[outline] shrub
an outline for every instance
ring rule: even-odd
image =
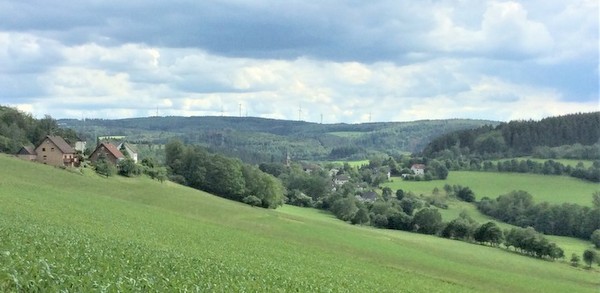
[[[600,229],[596,229],[592,234],[590,238],[591,242],[593,243],[596,248],[600,249]]]
[[[249,205],[254,206],[261,206],[262,204],[262,203],[261,199],[255,196],[251,195],[243,198],[242,201],[243,202]]]

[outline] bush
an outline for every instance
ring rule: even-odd
[[[600,229],[598,229],[594,231],[591,236],[590,239],[592,243],[596,248],[600,249]]]
[[[371,223],[372,221],[373,226],[380,228],[386,228],[388,225],[388,220],[386,216],[379,214],[375,214],[372,218]]]
[[[123,176],[129,177],[133,177],[138,176],[140,175],[142,171],[140,167],[136,164],[134,160],[130,158],[128,158],[121,160],[118,164],[118,166],[119,174]]]
[[[262,204],[262,203],[261,199],[255,196],[251,195],[243,198],[242,201],[243,202],[249,205],[254,206],[261,206]]]
[[[95,171],[100,175],[108,177],[113,175],[116,174],[117,170],[115,166],[107,160],[105,156],[102,155],[101,154],[95,164]]]

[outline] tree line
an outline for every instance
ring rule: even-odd
[[[73,130],[61,128],[55,119],[48,115],[40,119],[35,119],[29,114],[24,113],[14,108],[2,106],[0,106],[0,152],[15,154],[22,146],[32,146],[37,144],[48,135],[55,135],[63,137],[69,143],[74,143],[77,139],[77,135]]]
[[[476,156],[474,157],[445,157],[434,159],[423,158],[422,161],[426,162],[432,166],[436,166],[441,162],[447,170],[456,171],[478,171],[501,172],[528,173],[547,175],[565,175],[593,182],[600,182],[600,160],[594,160],[590,166],[586,168],[582,161],[575,166],[567,165],[551,159],[542,162],[538,162],[530,159],[509,159],[496,161],[484,160]]]
[[[165,161],[170,173],[170,180],[223,197],[252,205],[267,208],[275,208],[283,203],[284,188],[280,181],[271,175],[263,172],[253,166],[243,163],[238,159],[229,158],[218,154],[209,153],[206,149],[198,146],[184,145],[180,140],[173,140],[165,145]]]
[[[485,126],[474,129],[458,131],[444,135],[432,141],[425,147],[423,154],[430,158],[438,157],[454,147],[460,149],[461,155],[481,155],[498,158],[530,155],[539,147],[558,147],[568,145],[577,145],[590,146],[596,144],[600,141],[600,111],[590,113],[580,113],[546,118],[539,121],[511,121],[507,123],[503,123],[495,127],[491,126]]]
[[[482,198],[477,204],[477,208],[483,213],[504,222],[522,227],[532,227],[536,230],[546,234],[574,237],[590,240],[594,231],[600,229],[600,192],[594,193],[592,197],[594,203],[593,207],[587,207],[569,203],[564,203],[560,205],[553,205],[546,202],[535,204],[531,195],[524,191],[514,191],[504,195],[501,195],[495,199],[491,199],[487,197]]]

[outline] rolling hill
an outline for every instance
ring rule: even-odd
[[[86,168],[80,173],[22,161],[2,155],[0,163],[0,291],[182,291],[292,291],[309,292],[342,291],[367,292],[596,292],[600,286],[599,271],[571,267],[565,263],[547,261],[521,256],[504,250],[417,234],[350,225],[320,211],[287,206],[274,210],[255,208],[171,183],[159,183],[146,178],[102,178]]]
[[[365,159],[370,155],[380,153],[395,154],[419,151],[434,138],[453,131],[476,128],[485,125],[496,125],[500,122],[481,120],[458,119],[440,120],[428,120],[409,122],[387,122],[352,124],[322,124],[299,121],[280,120],[249,117],[148,117],[114,120],[89,119],[83,120],[63,119],[58,121],[61,126],[76,130],[78,134],[92,141],[98,136],[107,135],[125,135],[130,141],[145,144],[164,144],[170,139],[176,137],[189,144],[202,145],[222,154],[238,157],[245,161],[255,163],[275,161],[282,162],[288,152],[295,160],[312,160]]]

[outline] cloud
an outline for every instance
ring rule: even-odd
[[[503,120],[579,111],[598,111],[598,1],[578,0],[548,3],[540,0],[523,2],[507,1],[377,1],[351,2],[334,0],[317,3],[302,1],[177,1],[173,2],[141,1],[50,1],[2,1],[0,7],[0,103],[16,105],[39,116],[47,113],[57,117],[75,117],[88,116],[113,118],[154,115],[157,107],[162,115],[239,115],[239,104],[251,116],[297,119],[300,107],[302,120],[333,122],[366,122],[370,117],[376,121],[463,117]]]

